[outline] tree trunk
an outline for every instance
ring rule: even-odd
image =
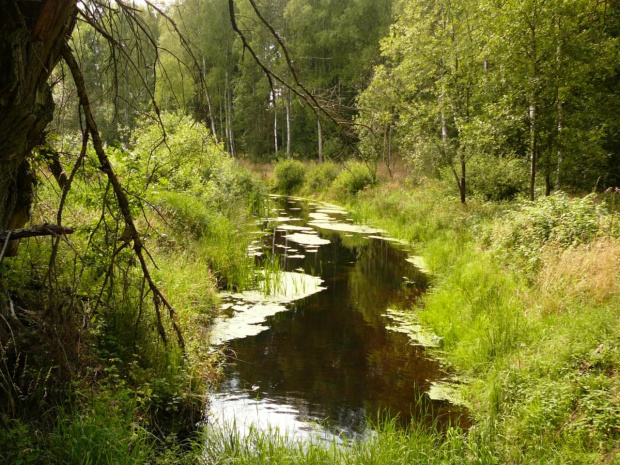
[[[226,72],[225,77],[225,84],[226,88],[225,93],[225,103],[226,133],[228,141],[229,153],[235,158],[235,150],[234,137],[232,125],[233,118],[232,115],[232,94],[229,81],[228,72]]]
[[[277,122],[277,113],[276,96],[274,92],[273,97],[274,121],[273,126],[274,144],[275,156],[277,160],[278,152],[278,143]]]
[[[557,160],[556,179],[556,183],[557,189],[561,189],[561,181],[562,167],[564,160],[563,143],[562,139],[563,123],[563,105],[561,101],[558,101],[557,106],[557,116],[558,120],[557,125]]]
[[[322,133],[322,129],[320,120],[317,116],[318,143],[318,157],[319,163],[323,163],[323,148]]]
[[[460,158],[461,170],[461,177],[459,185],[461,203],[464,204],[466,203],[466,163],[465,156],[463,153]]]
[[[533,103],[532,103],[529,110],[530,116],[530,139],[531,161],[530,184],[530,199],[532,202],[535,198],[535,186],[538,151],[538,139],[537,116],[537,106]]]
[[[388,145],[387,152],[388,170],[390,178],[391,179],[393,179],[392,160],[392,125],[390,122],[388,125]]]
[[[20,228],[28,221],[35,179],[28,161],[32,149],[43,142],[45,128],[52,119],[54,107],[51,91],[47,81],[60,57],[60,50],[74,25],[75,0],[44,0],[39,2],[4,2],[0,9],[0,230]],[[12,244],[8,254],[15,253],[16,244]]]
[[[214,113],[210,93],[207,87],[206,80],[206,66],[204,54],[202,54],[202,71],[204,88],[207,102],[209,115],[210,125],[212,132],[213,137],[216,143],[218,142],[218,138],[216,129]]]
[[[286,107],[286,128],[287,134],[286,149],[286,153],[287,159],[291,159],[291,112],[292,108],[291,101],[291,93],[290,89],[287,90]]]

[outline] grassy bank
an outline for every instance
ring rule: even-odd
[[[168,317],[162,319],[169,343],[164,344],[157,329],[157,312],[131,250],[115,252],[122,240],[122,221],[94,164],[85,165],[70,194],[63,223],[80,226],[69,241],[23,240],[18,256],[2,261],[2,292],[13,305],[13,313],[2,313],[0,359],[1,416],[0,459],[3,463],[127,463],[292,464],[527,463],[617,463],[620,456],[620,336],[618,215],[604,205],[615,205],[615,193],[572,199],[560,193],[540,201],[485,202],[474,199],[462,206],[442,184],[430,182],[410,188],[404,183],[379,183],[366,167],[356,164],[343,169],[331,164],[305,166],[288,162],[275,169],[272,187],[280,192],[321,196],[348,206],[357,221],[371,223],[410,243],[432,274],[432,288],[412,311],[443,340],[439,354],[464,381],[463,392],[475,422],[467,433],[451,427],[444,431],[412,422],[408,430],[398,429],[392,421],[380,420],[372,425],[377,434],[346,446],[292,442],[279,432],[252,431],[247,438],[225,429],[195,428],[202,418],[207,386],[218,378],[217,357],[204,351],[205,334],[216,309],[218,288],[244,289],[256,278],[245,251],[253,215],[262,211],[266,191],[248,172],[203,139],[198,128],[179,122],[169,136],[179,150],[172,153],[157,143],[156,128],[147,125],[137,133],[134,150],[110,149],[115,165],[136,202],[132,205],[150,254],[153,278],[177,311],[187,344],[185,358],[175,342]],[[36,222],[55,222],[60,194],[50,175],[40,183]]]
[[[570,199],[561,194],[534,203],[520,202],[497,204],[474,201],[463,207],[435,184],[411,189],[386,186],[365,192],[349,200],[356,218],[382,226],[391,234],[411,242],[425,259],[434,276],[434,287],[414,312],[443,339],[442,356],[468,381],[465,394],[475,418],[474,434],[466,439],[492,452],[491,458],[498,463],[615,463],[620,436],[620,377],[619,280],[620,246],[613,225],[615,215],[600,206],[600,198]]]

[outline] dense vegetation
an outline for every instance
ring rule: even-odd
[[[71,32],[70,47],[48,78],[57,110],[42,139],[30,135],[26,170],[0,167],[2,227],[15,230],[29,215],[16,208],[30,205],[30,224],[75,226],[73,235],[22,239],[18,250],[4,231],[0,247],[0,463],[354,463],[616,463],[620,440],[619,220],[620,180],[619,12],[617,3],[555,0],[467,0],[457,3],[438,0],[272,0],[187,0],[163,7],[112,2],[72,2],[80,20],[57,30]],[[413,425],[405,432],[389,421],[379,422],[376,435],[347,447],[292,443],[277,432],[254,431],[247,437],[202,425],[207,389],[218,381],[222,354],[207,352],[208,326],[217,312],[219,289],[250,289],[261,276],[246,253],[252,223],[268,211],[268,191],[329,199],[347,206],[357,221],[374,223],[419,250],[433,276],[433,288],[411,312],[442,339],[440,355],[463,379],[462,399],[470,406],[475,424],[467,431]],[[13,88],[0,79],[0,148],[13,147],[6,124]],[[10,53],[0,60],[3,76],[18,75]],[[258,163],[270,163],[268,179],[261,179],[242,163],[259,171]],[[72,67],[71,55],[79,62],[85,88]],[[12,50],[1,36],[0,51]],[[31,10],[19,12],[29,25]]]

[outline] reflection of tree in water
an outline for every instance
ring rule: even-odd
[[[404,308],[410,307],[416,298],[423,293],[428,283],[426,276],[406,261],[407,253],[392,246],[386,241],[374,239],[366,239],[363,245],[356,247],[357,260],[353,269],[349,274],[349,294],[356,310],[361,312],[368,324],[376,325],[383,321],[381,317],[389,307]]]

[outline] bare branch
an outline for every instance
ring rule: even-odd
[[[152,279],[144,257],[144,246],[132,216],[129,202],[126,194],[104,150],[103,143],[93,116],[82,73],[68,45],[65,45],[62,50],[62,56],[71,71],[76,87],[81,107],[83,108],[87,127],[90,133],[95,151],[97,155],[100,165],[99,169],[104,172],[109,180],[125,223],[125,228],[122,235],[125,245],[133,241],[133,249],[140,263],[144,277],[147,281],[152,292],[158,324],[158,329],[163,342],[167,343],[167,337],[161,321],[160,305],[168,310],[171,323],[176,334],[179,346],[185,351],[185,342],[177,322],[177,314]]]
[[[14,240],[32,237],[47,236],[57,236],[71,234],[75,232],[74,228],[51,224],[44,224],[42,225],[37,225],[26,228],[14,229],[10,230],[0,231],[0,241]]]

